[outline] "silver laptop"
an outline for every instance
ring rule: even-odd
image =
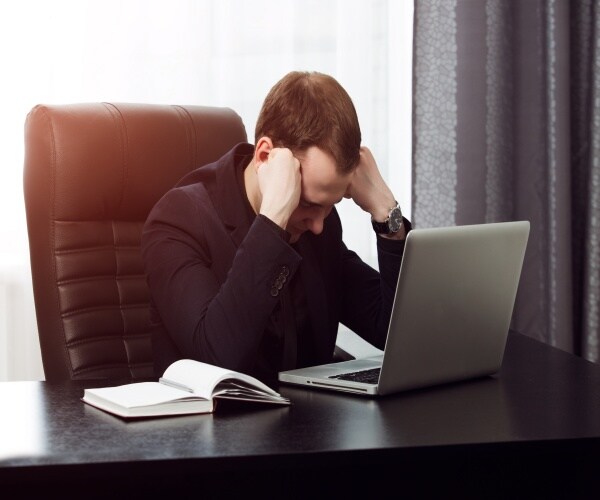
[[[383,355],[280,372],[278,377],[281,382],[368,395],[382,395],[494,374],[501,367],[530,228],[528,220],[441,228],[415,229],[408,233]]]

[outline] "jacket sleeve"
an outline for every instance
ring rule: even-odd
[[[142,237],[142,251],[151,297],[163,323],[179,350],[184,356],[239,371],[248,371],[256,359],[259,346],[269,318],[279,299],[277,280],[285,287],[299,266],[300,257],[262,217],[256,217],[240,246],[236,249],[227,230],[213,212],[182,189],[171,190],[155,207],[146,222]],[[232,262],[221,256],[228,252],[234,253]]]
[[[341,320],[347,327],[378,348],[383,349],[386,339],[404,248],[404,240],[399,241],[386,239],[377,235],[377,247],[379,268],[378,272],[361,260],[356,253],[347,249],[344,244],[342,267],[343,298]],[[403,219],[407,234],[411,227],[410,221]]]

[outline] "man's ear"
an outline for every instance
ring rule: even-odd
[[[350,181],[343,196],[343,197],[347,199],[351,199],[352,197],[352,182],[355,176],[356,172],[356,168],[349,174]]]
[[[273,144],[271,139],[266,136],[262,136],[256,143],[254,154],[254,162],[256,166],[260,165],[262,163],[267,161],[270,152],[273,148]]]

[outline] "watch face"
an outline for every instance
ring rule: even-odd
[[[402,214],[400,209],[396,207],[390,212],[389,221],[389,228],[392,233],[396,232],[400,229],[402,222]]]

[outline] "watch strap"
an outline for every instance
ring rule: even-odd
[[[378,222],[372,219],[371,220],[372,225],[374,230],[377,234],[390,234],[394,233],[398,231],[402,222],[402,212],[397,201],[395,206],[391,208],[385,221],[382,222]]]

